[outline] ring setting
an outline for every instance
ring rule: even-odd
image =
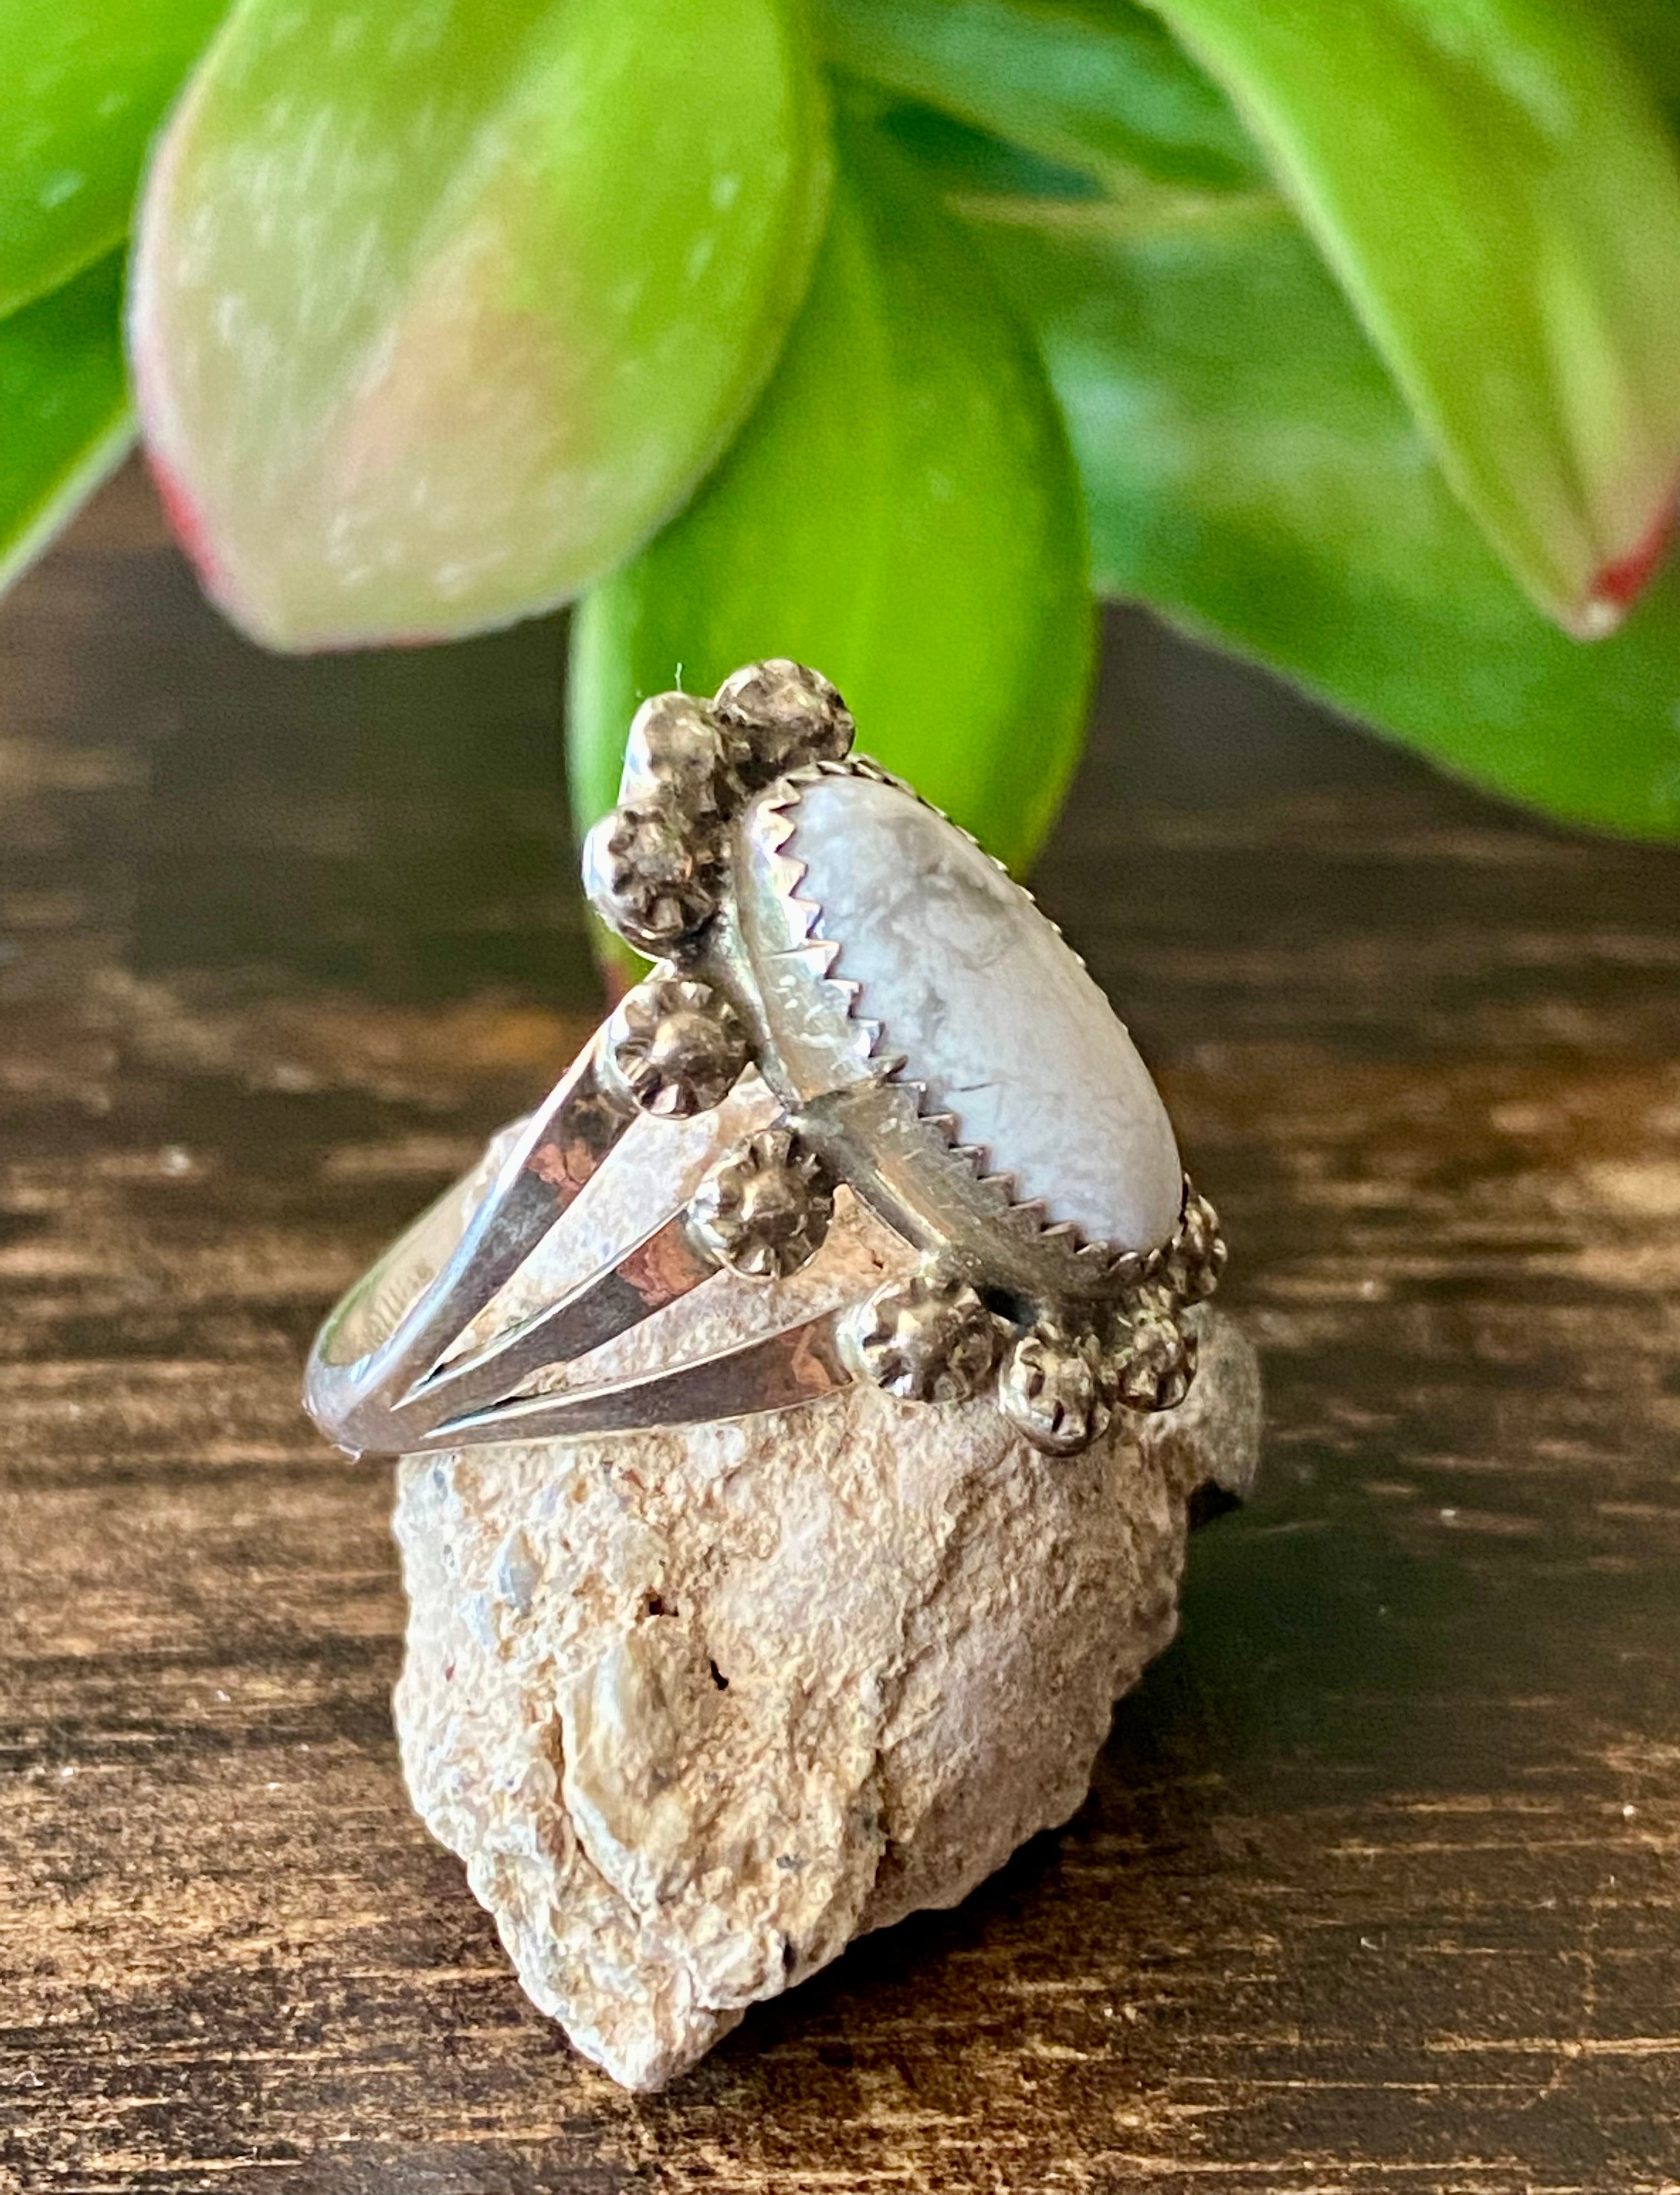
[[[1215,1212],[1184,1175],[1164,1105],[1127,1033],[1055,926],[969,836],[853,747],[853,720],[834,686],[808,667],[776,659],[737,671],[711,700],[675,693],[645,702],[630,729],[619,804],[588,836],[583,873],[596,912],[656,967],[626,994],[511,1146],[463,1220],[458,1195],[417,1224],[337,1306],[314,1346],[306,1400],[327,1436],[348,1451],[387,1453],[717,1420],[800,1405],[855,1380],[928,1407],[990,1397],[1021,1435],[1050,1455],[1073,1455],[1101,1436],[1113,1412],[1174,1409],[1195,1376],[1197,1326],[1186,1314],[1217,1287],[1226,1255]],[[649,1208],[605,1263],[593,1252],[536,1311],[486,1338],[484,1316],[513,1276],[556,1231],[639,1121],[703,1125],[747,1085],[759,1087],[760,1123],[744,1134],[719,1125],[699,1180],[676,1209]],[[591,1353],[723,1273],[764,1290],[764,1323],[722,1351],[624,1377],[590,1378]],[[814,1262],[850,1200],[901,1245],[905,1268],[857,1299],[779,1322],[776,1287]]]

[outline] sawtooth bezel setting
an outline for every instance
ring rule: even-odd
[[[828,775],[862,776],[894,787],[958,832],[961,827],[868,758],[851,754],[852,718],[830,683],[799,665],[776,660],[734,673],[712,705],[688,695],[654,696],[639,712],[625,768],[625,805],[596,825],[584,874],[597,912],[632,945],[662,950],[647,985],[705,986],[717,1012],[745,1031],[745,1051],[782,1108],[777,1125],[829,1184],[843,1182],[921,1253],[897,1300],[858,1307],[843,1329],[843,1347],[853,1372],[907,1398],[954,1399],[992,1391],[1026,1437],[1051,1454],[1073,1453],[1099,1434],[1111,1410],[1175,1408],[1195,1374],[1195,1336],[1182,1314],[1216,1288],[1226,1254],[1214,1209],[1184,1178],[1177,1227],[1166,1241],[1144,1250],[1090,1240],[1069,1221],[1054,1223],[939,1109],[888,1041],[857,980],[832,973],[840,942],[824,935],[821,906],[804,894],[805,867],[788,852],[803,790]],[[980,1374],[974,1322],[935,1315],[959,1295],[984,1307],[992,1342]],[[882,1334],[915,1337],[913,1375]],[[1046,920],[1029,894],[1012,884],[1034,919]],[[637,847],[651,849],[648,874],[636,871]],[[941,1363],[939,1334],[961,1334]],[[697,1211],[690,1220],[703,1234],[716,1216]]]

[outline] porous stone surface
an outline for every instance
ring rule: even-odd
[[[1189,1491],[1213,1474],[1240,1480],[1253,1466],[1260,1402],[1252,1351],[1230,1322],[1202,1311],[1203,1372],[1183,1407],[1154,1420],[1120,1415],[1107,1437],[1073,1460],[1050,1460],[1021,1441],[991,1403],[917,1407],[860,1386],[797,1411],[685,1430],[481,1449],[402,1460],[394,1520],[411,1604],[406,1662],[394,1698],[404,1765],[415,1803],[434,1835],[461,1856],[529,1994],[584,2053],[630,2088],[657,2089],[691,2065],[757,2001],[775,1995],[833,1959],[856,1934],[961,1898],[1028,1835],[1063,1821],[1079,1806],[1115,1700],[1173,1634]],[[828,1290],[877,1273],[880,1251],[854,1208],[839,1217],[820,1264]],[[739,1321],[739,1302],[692,1300],[685,1349]]]
[[[1043,1201],[1050,1222],[1071,1221],[1091,1238],[1132,1248],[1151,1248],[1170,1235],[1177,1215],[1182,1173],[1170,1118],[1131,1038],[1075,954],[1021,890],[970,840],[906,793],[866,778],[829,777],[805,788],[792,811],[794,830],[785,850],[805,868],[799,894],[819,907],[818,934],[840,947],[832,972],[860,983],[860,1014],[883,1025],[883,1051],[906,1055],[908,1076],[926,1084],[933,1105],[956,1116],[959,1141],[985,1149],[991,1169],[1012,1175],[1021,1198]]]

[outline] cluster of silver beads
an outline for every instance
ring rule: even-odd
[[[739,1017],[728,1002],[704,982],[656,975],[633,988],[616,1008],[607,1024],[604,1056],[608,1084],[639,1109],[663,1118],[687,1118],[720,1104],[747,1064],[748,1044]]]
[[[775,1126],[757,1133],[711,1169],[691,1202],[688,1227],[703,1248],[721,1264],[758,1280],[784,1277],[804,1265],[823,1244],[832,1216],[834,1184],[818,1158],[792,1128]]]
[[[842,1348],[855,1374],[902,1399],[918,1402],[964,1402],[981,1391],[992,1368],[1000,1338],[998,1323],[972,1286],[920,1271],[878,1289],[850,1313],[842,1328]]]
[[[1109,1345],[1103,1353],[1104,1371],[1117,1404],[1135,1411],[1153,1412],[1176,1408],[1187,1394],[1197,1367],[1196,1333],[1183,1322],[1179,1304],[1165,1288],[1142,1291],[1116,1316]]]
[[[1207,1199],[1194,1190],[1188,1180],[1180,1224],[1160,1256],[1159,1278],[1177,1301],[1186,1304],[1206,1299],[1215,1293],[1227,1261],[1227,1246],[1220,1230],[1217,1213]]]
[[[1116,1409],[1147,1414],[1177,1407],[1196,1374],[1197,1336],[1184,1311],[1214,1292],[1226,1254],[1215,1211],[1187,1184],[1180,1223],[1169,1243],[1126,1271],[1128,1282],[1103,1314],[1083,1322],[1073,1314],[1025,1322],[989,1310],[972,1287],[929,1269],[887,1284],[849,1313],[842,1330],[842,1347],[855,1374],[906,1400],[960,1401],[984,1391],[995,1369],[996,1405],[1033,1445],[1052,1455],[1074,1455],[1101,1437]]]
[[[837,688],[818,672],[785,659],[771,659],[737,670],[709,700],[680,693],[657,694],[641,706],[630,728],[618,806],[595,825],[584,842],[584,875],[587,896],[603,920],[630,945],[656,959],[670,953],[697,933],[716,910],[722,882],[720,844],[723,827],[754,792],[795,768],[816,761],[843,760],[852,746],[854,723]]]
[[[1053,1455],[1078,1453],[1102,1434],[1111,1416],[1113,1381],[1108,1377],[1095,1334],[1041,1326],[1017,1335],[1004,1358],[998,1377],[998,1409],[1033,1445]]]

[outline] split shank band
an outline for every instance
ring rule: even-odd
[[[1115,1410],[1174,1408],[1196,1370],[1195,1304],[1213,1292],[1226,1254],[1214,1213],[1182,1176],[1161,1103],[1122,1028],[1052,925],[969,838],[852,749],[853,722],[836,689],[816,672],[780,659],[738,671],[710,701],[676,693],[645,703],[630,729],[619,805],[595,828],[585,848],[585,884],[597,911],[656,966],[620,1003],[538,1111],[516,1131],[480,1194],[457,1187],[414,1224],[334,1310],[311,1354],[306,1406],[328,1438],[351,1454],[389,1454],[703,1422],[804,1404],[855,1380],[935,1406],[988,1393],[1027,1439],[1054,1455],[1086,1447]],[[720,1351],[592,1379],[588,1359],[725,1271],[773,1284],[820,1257],[840,1198],[854,1197],[906,1249],[906,1269],[863,1297],[779,1324],[772,1309]],[[719,1130],[698,1185],[668,1210],[659,1195],[606,1256],[573,1209],[638,1123],[716,1118],[744,1077],[766,1097],[749,1132]],[[976,979],[1052,1002],[1041,1056],[1029,1059],[999,1004],[997,1060],[967,1065],[992,1019],[971,1013],[953,1036],[941,978],[979,953]],[[1046,1196],[1034,1179],[1062,1109],[1103,1167]],[[486,1316],[537,1252],[564,1278],[505,1322]],[[844,832],[895,880],[860,906],[842,886],[870,865],[835,852]],[[1054,1014],[1078,1017],[1079,1074],[1062,1074]]]

